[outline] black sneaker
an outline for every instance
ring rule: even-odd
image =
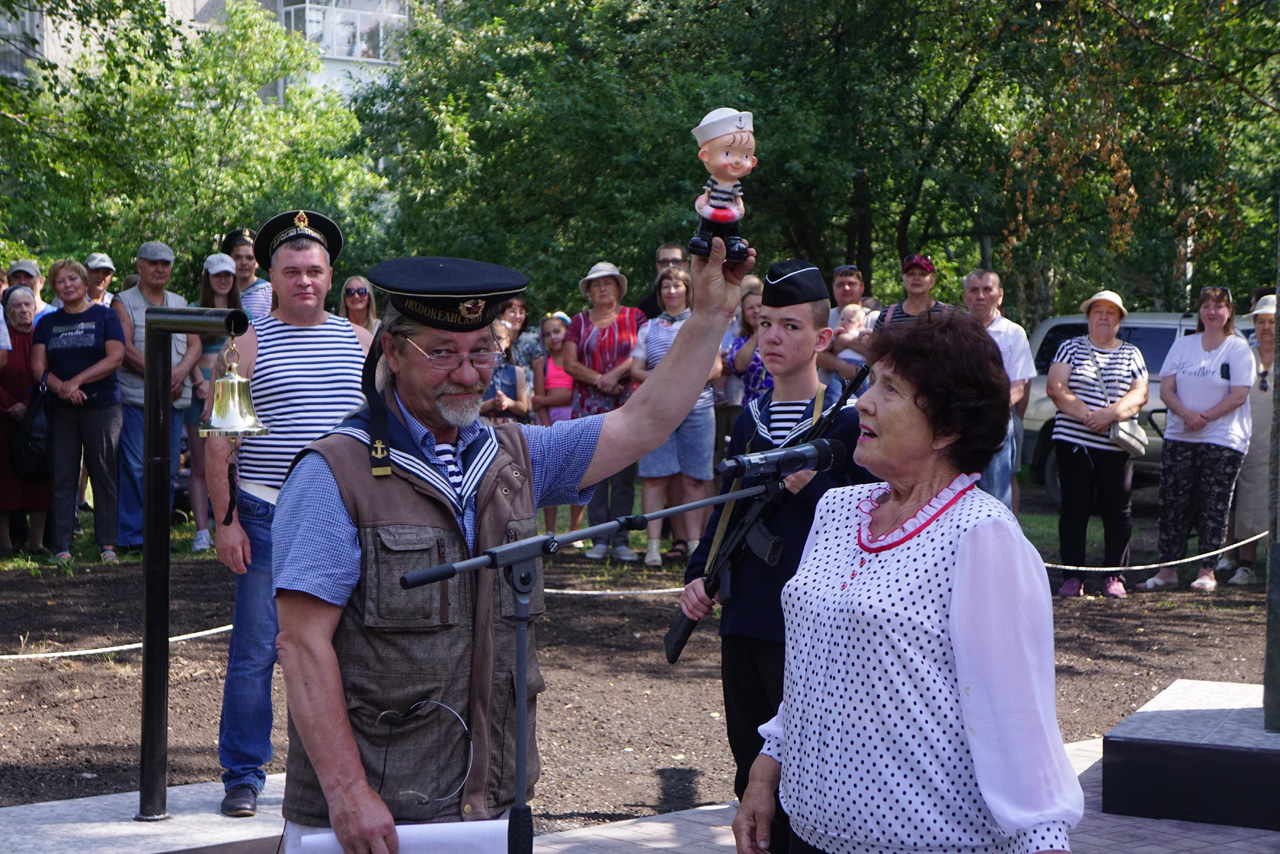
[[[225,815],[231,817],[252,817],[256,815],[257,798],[258,792],[252,785],[243,784],[234,787],[227,792],[221,804],[221,812]]]

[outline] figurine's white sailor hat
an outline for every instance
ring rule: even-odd
[[[729,108],[719,108],[707,114],[692,132],[700,146],[712,140],[730,133],[737,131],[753,132],[753,117],[751,112],[739,111]]]

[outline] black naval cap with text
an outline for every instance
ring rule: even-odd
[[[809,262],[795,259],[777,262],[770,266],[765,276],[761,304],[772,307],[781,307],[823,300],[827,300],[831,305],[835,304],[818,268]]]
[[[289,210],[276,215],[261,226],[253,243],[255,256],[260,268],[270,269],[273,254],[282,245],[299,238],[316,242],[328,251],[330,267],[336,263],[343,247],[343,235],[335,222],[322,214],[305,210]]]
[[[525,290],[529,280],[523,275],[506,267],[479,261],[442,257],[406,257],[381,262],[368,271],[368,278],[375,286],[389,294],[389,301],[401,314],[434,328],[453,331],[471,331],[482,328],[495,319],[503,302]]]

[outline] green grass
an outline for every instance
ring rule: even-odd
[[[93,512],[79,512],[79,517],[84,533],[73,538],[71,549],[72,561],[69,567],[60,567],[50,558],[29,555],[21,550],[11,558],[0,561],[0,571],[26,571],[33,575],[42,575],[50,572],[72,574],[79,572],[92,572],[93,568],[101,566],[100,550],[94,539]],[[170,527],[170,552],[174,559],[216,561],[216,555],[213,549],[194,555],[190,550],[195,533],[194,522],[188,520]],[[141,561],[141,551],[120,552],[121,561]],[[48,547],[53,550],[52,543],[47,543]]]

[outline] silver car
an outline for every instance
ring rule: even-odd
[[[1087,322],[1083,313],[1049,318],[1037,326],[1029,341],[1038,375],[1032,382],[1025,415],[1023,460],[1029,463],[1032,483],[1043,483],[1054,506],[1061,505],[1056,456],[1052,451],[1053,420],[1057,410],[1046,394],[1047,373],[1059,346],[1067,339],[1087,334]],[[1121,323],[1118,334],[1122,340],[1134,344],[1141,351],[1149,374],[1150,392],[1139,418],[1150,440],[1143,457],[1135,460],[1134,487],[1158,482],[1165,410],[1159,396],[1160,380],[1158,373],[1175,338],[1196,332],[1197,316],[1195,312],[1182,313],[1130,312]],[[1248,337],[1253,327],[1248,316],[1236,316],[1235,322],[1236,333]]]

